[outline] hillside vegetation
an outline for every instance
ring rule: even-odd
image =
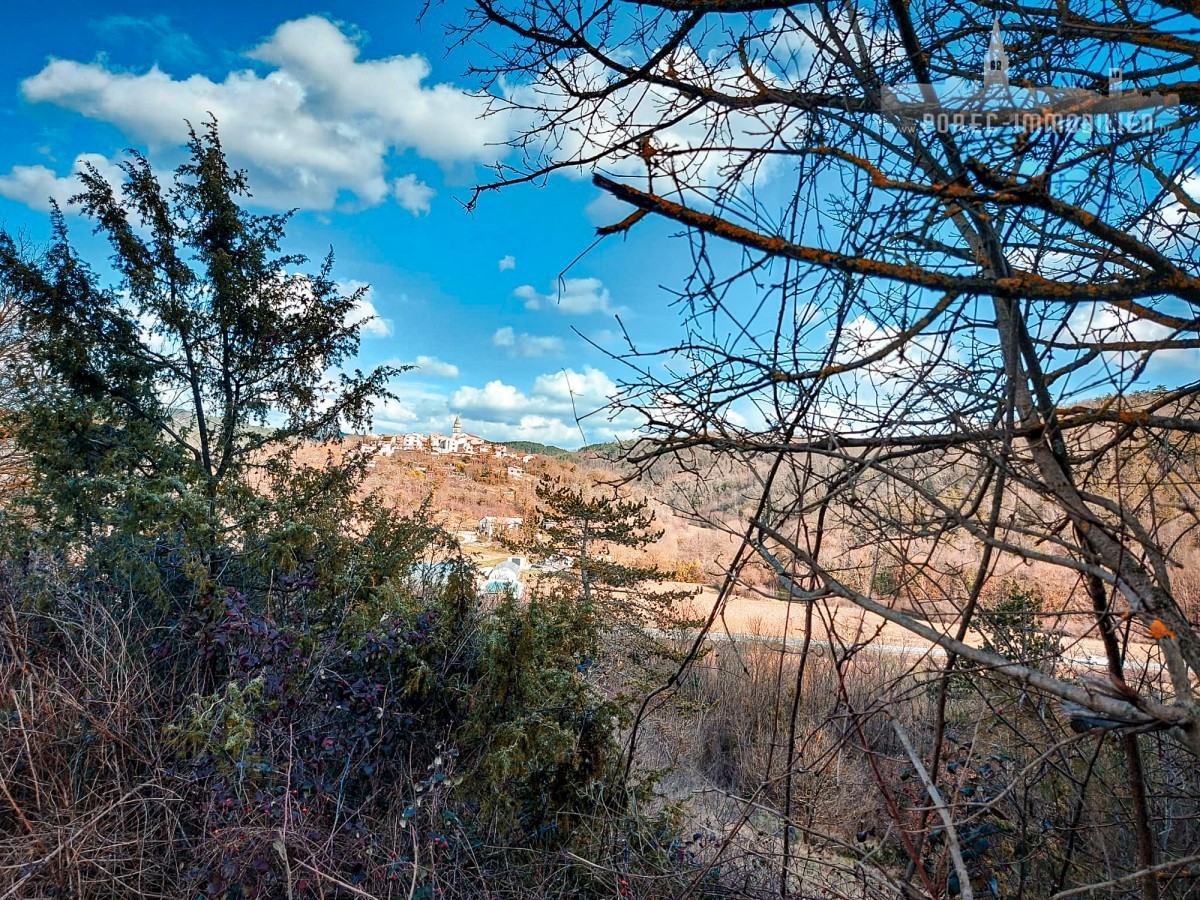
[[[357,348],[359,325],[345,323],[358,297],[338,290],[330,259],[305,274],[279,277],[306,264],[281,250],[287,216],[258,216],[244,209],[245,177],[228,167],[214,123],[192,136],[190,158],[165,189],[139,156],[127,163],[124,193],[89,172],[81,204],[113,246],[117,284],[105,285],[77,256],[60,215],[47,253],[27,257],[9,235],[0,235],[0,274],[19,307],[22,341],[5,346],[4,436],[23,477],[4,480],[0,542],[0,897],[334,897],[610,896],[618,885],[587,861],[612,855],[619,840],[626,872],[681,886],[689,875],[667,849],[678,825],[668,804],[650,799],[653,778],[623,773],[620,731],[629,718],[618,672],[609,677],[608,629],[620,621],[612,591],[632,602],[658,573],[604,558],[585,541],[570,554],[574,563],[521,602],[482,600],[475,568],[451,532],[488,513],[520,508],[539,529],[538,479],[571,465],[541,457],[511,485],[506,468],[461,459],[377,460],[335,436],[346,422],[361,430],[392,372],[331,376]],[[612,505],[583,478],[555,489],[555,555],[594,527],[614,546],[640,547],[647,526],[638,503]],[[671,602],[650,593],[640,608],[648,615]]]
[[[1195,404],[1172,392],[1121,393],[1055,410],[1060,430],[1034,429],[992,431],[965,450],[952,433],[911,428],[858,444],[837,435],[759,435],[698,429],[695,439],[565,450],[527,441],[507,444],[531,459],[370,449],[361,438],[397,370],[351,371],[363,326],[328,257],[316,265],[283,249],[289,216],[250,212],[245,174],[230,168],[214,122],[191,134],[188,159],[165,184],[134,154],[120,191],[88,169],[77,206],[111,248],[111,284],[79,255],[60,212],[43,253],[0,233],[0,277],[10,301],[0,322],[0,413],[0,897],[376,898],[913,898],[1195,894],[1200,823],[1194,683],[1186,658],[1200,601]],[[1055,487],[1080,501],[1070,509],[1037,478],[1053,464],[1069,469]],[[482,571],[503,558],[520,581],[496,581]],[[490,536],[479,525],[492,516],[521,521]]]

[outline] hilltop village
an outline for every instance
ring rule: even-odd
[[[347,436],[339,444],[343,452],[356,449],[368,453],[366,490],[377,493],[396,509],[412,509],[426,503],[434,519],[453,533],[463,551],[480,567],[482,594],[498,594],[508,590],[519,598],[525,593],[524,573],[546,566],[533,566],[525,557],[512,555],[511,544],[531,536],[523,530],[535,521],[536,483],[543,476],[571,478],[577,464],[541,454],[526,452],[464,432],[460,417],[456,415],[449,433],[368,434]],[[443,573],[441,564],[428,564],[426,574],[436,580]],[[561,560],[552,561],[547,570],[554,571],[562,567]]]
[[[456,415],[449,435],[438,433],[410,433],[385,436],[370,434],[363,438],[363,446],[372,448],[381,456],[390,456],[399,451],[422,451],[440,455],[490,455],[497,459],[508,458],[519,458],[524,462],[530,461],[534,454],[516,454],[503,444],[492,443],[481,437],[463,432],[460,417]]]
[[[366,489],[378,492],[401,509],[426,501],[438,522],[457,534],[461,544],[474,544],[508,534],[519,528],[534,509],[536,481],[543,475],[562,475],[574,469],[574,464],[536,453],[514,451],[511,447],[464,432],[457,415],[449,434],[348,435],[340,443],[341,452],[357,450],[368,454]]]

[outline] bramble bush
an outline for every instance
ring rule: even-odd
[[[376,893],[394,882],[417,886],[428,896],[479,896],[480,884],[497,895],[528,896],[529,880],[544,867],[555,873],[556,893],[608,893],[603,877],[562,855],[567,851],[609,865],[614,835],[621,835],[624,867],[661,866],[662,824],[632,819],[618,774],[620,708],[591,685],[570,598],[552,597],[485,610],[451,583],[432,595],[407,594],[396,584],[392,612],[365,631],[354,616],[330,624],[325,610],[306,605],[324,592],[315,578],[303,573],[277,580],[287,602],[230,592],[207,611],[151,624],[132,607],[121,608],[110,592],[81,592],[65,570],[41,572],[44,593],[54,582],[53,603],[25,604],[16,572],[7,573],[5,645],[21,648],[20,659],[6,658],[5,758],[25,757],[21,747],[32,739],[34,760],[5,775],[13,806],[32,827],[0,843],[6,860],[26,862],[28,896],[113,896],[114,886],[95,870],[80,873],[67,865],[38,865],[36,847],[53,846],[51,832],[101,815],[113,792],[107,783],[147,782],[163,800],[144,813],[174,833],[159,849],[171,874],[156,889],[181,896],[254,897],[316,896],[319,880],[328,891],[332,879]],[[41,794],[56,778],[71,788],[70,805]],[[123,697],[113,684],[132,679],[137,702],[114,714]],[[138,838],[113,826],[105,840],[113,846]],[[200,677],[215,656],[223,660],[219,678]],[[642,850],[631,856],[630,835]]]

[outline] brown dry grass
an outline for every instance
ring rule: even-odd
[[[156,709],[158,692],[143,666],[136,664],[120,636],[125,633],[112,612],[90,603],[59,623],[62,645],[54,660],[30,659],[23,632],[14,619],[4,623],[0,657],[0,684],[8,726],[0,730],[0,830],[7,837],[0,839],[0,897],[172,897],[184,874],[175,866],[185,855],[175,851],[189,813],[181,780],[170,776],[154,752],[158,742]]]
[[[713,641],[666,702],[654,707],[642,746],[642,766],[667,771],[660,788],[668,799],[686,801],[681,830],[700,836],[680,846],[690,862],[720,861],[721,883],[742,896],[767,894],[777,882],[790,710],[797,707],[792,807],[798,847],[791,866],[797,891],[861,897],[896,896],[889,874],[899,866],[885,792],[892,791],[908,826],[925,800],[916,783],[900,778],[907,762],[894,730],[880,711],[886,706],[928,759],[935,698],[925,679],[939,659],[913,635],[845,603],[822,604],[813,638],[817,641],[798,686],[802,606],[770,600],[770,579],[760,572],[724,606]],[[57,623],[64,642],[52,664],[30,659],[21,628],[5,622],[0,650],[0,691],[9,720],[0,737],[0,862],[0,899],[48,896],[51,889],[79,897],[178,896],[170,886],[187,884],[187,873],[177,870],[179,835],[198,833],[182,780],[165,771],[154,750],[160,740],[154,713],[159,688],[123,645],[116,611],[81,605],[74,620]],[[428,500],[450,528],[472,527],[482,515],[530,515],[537,475],[583,478],[572,463],[542,457],[524,466],[532,477],[512,483],[501,472],[507,462],[399,453],[378,460],[367,484],[403,511]],[[701,578],[715,579],[737,544],[729,535],[666,515],[659,509],[666,536],[651,552],[651,560],[688,576],[688,588]],[[1200,611],[1200,550],[1184,547],[1174,586],[1189,616]],[[950,701],[951,731],[972,742],[992,712],[974,695]],[[1070,609],[1074,586],[1050,569],[1022,566],[1006,574],[1044,587],[1056,609]],[[911,595],[951,591],[935,574],[917,573],[894,600],[911,610]],[[949,572],[972,561],[972,547],[948,547],[934,569]],[[1099,829],[1087,838],[1115,859],[1124,851],[1120,834]],[[832,649],[868,640],[873,644],[837,666]],[[710,586],[691,601],[690,613],[706,613],[717,597]],[[1086,635],[1068,647],[1068,654],[1100,654],[1100,644]],[[1064,631],[1083,629],[1082,617],[1057,620]],[[847,555],[847,561],[867,573],[875,563]],[[1106,821],[1104,803],[1097,803],[1097,822]]]

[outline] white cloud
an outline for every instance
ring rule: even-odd
[[[582,414],[596,410],[606,405],[617,392],[617,387],[605,373],[592,367],[586,367],[583,373],[568,369],[538,376],[535,380],[531,393],[533,397],[562,404],[564,408],[569,408],[574,397],[574,408]]]
[[[606,406],[616,391],[616,385],[602,371],[587,366],[582,373],[569,369],[541,375],[536,378],[528,395],[516,388],[497,379],[489,382],[482,388],[466,386],[460,388],[449,398],[453,407],[468,416],[480,421],[511,424],[526,414],[572,416],[576,413],[582,416]]]
[[[381,317],[372,299],[373,288],[357,280],[338,281],[338,287],[341,292],[348,295],[361,290],[362,294],[357,300],[354,308],[347,317],[347,324],[363,323],[361,333],[370,337],[389,337],[393,332],[391,320]]]
[[[623,310],[612,305],[610,292],[599,278],[569,278],[560,282],[550,293],[541,294],[531,285],[522,285],[514,290],[514,296],[524,301],[525,307],[531,310],[554,308],[565,314],[583,314],[602,313],[613,315]]]
[[[458,389],[451,398],[451,405],[473,419],[492,422],[501,422],[510,421],[529,407],[531,401],[514,386],[505,383],[497,379],[489,382],[482,388],[467,386]]]
[[[853,33],[877,70],[904,60],[903,43],[896,32],[881,27],[860,14],[856,8],[847,4],[828,14],[811,10],[779,11],[774,14],[757,48],[791,87],[824,80],[827,86],[840,61],[829,50]],[[981,56],[987,45],[988,37],[985,33],[979,46]]]
[[[248,56],[269,69],[262,73],[249,68],[231,72],[218,82],[198,73],[178,80],[156,66],[141,74],[112,69],[103,58],[90,64],[55,58],[21,85],[27,101],[52,103],[117,127],[131,138],[154,148],[179,146],[186,119],[200,124],[211,112],[220,122],[223,144],[235,162],[250,167],[257,200],[269,206],[328,209],[348,193],[363,205],[379,205],[391,194],[412,211],[422,211],[420,184],[414,178],[398,191],[386,172],[388,155],[408,151],[442,164],[494,160],[509,127],[502,116],[480,117],[485,103],[450,84],[427,84],[431,69],[427,60],[418,54],[362,59],[358,42],[326,18],[311,16],[284,23]]]
[[[583,445],[586,430],[582,435],[578,426],[573,422],[565,421],[561,418],[535,414],[521,415],[516,421],[500,423],[492,422],[481,423],[477,429],[488,439],[500,441],[525,440],[572,448]],[[475,428],[475,424],[464,418],[465,427]],[[588,437],[589,442],[593,439]]]
[[[372,429],[378,432],[407,432],[411,430],[417,430],[414,426],[420,423],[420,416],[404,400],[388,399],[377,404],[373,411],[372,422]]]
[[[38,211],[46,212],[51,209],[51,199],[64,208],[69,197],[79,193],[81,186],[77,176],[90,163],[113,185],[119,185],[123,179],[122,171],[112,162],[102,155],[89,153],[76,156],[68,177],[59,177],[49,168],[43,165],[14,166],[9,174],[0,176],[0,196],[22,203]]]
[[[600,62],[583,53],[555,61],[551,78],[509,87],[502,100],[525,114],[525,127],[541,129],[538,136],[545,155],[575,177],[588,177],[597,167],[645,188],[648,164],[642,155],[642,136],[652,132],[655,153],[649,166],[664,183],[685,185],[688,202],[711,203],[709,192],[689,190],[697,185],[750,184],[783,168],[773,155],[756,152],[773,144],[803,139],[808,124],[787,105],[752,104],[736,109],[702,103],[667,86],[637,84],[611,88],[612,73]],[[750,60],[750,74],[740,65],[711,59],[684,45],[657,62],[662,77],[749,100],[760,92],[762,82],[786,85],[787,60]],[[593,201],[588,217],[605,216],[605,207]],[[613,222],[629,214],[633,208],[626,206]]]
[[[124,14],[114,14],[88,23],[89,27],[105,40],[128,40],[136,43],[141,50],[151,52],[159,58],[193,64],[207,60],[203,49],[169,17],[165,15],[136,16]]]
[[[411,173],[393,181],[392,192],[400,206],[414,215],[429,214],[431,207],[431,201],[436,191]]]
[[[447,395],[419,383],[408,383],[408,376],[401,376],[393,381],[392,388],[400,396],[380,404],[376,411],[375,427],[381,431],[447,432],[455,415],[460,415],[464,429],[492,440],[531,440],[571,447],[590,442],[630,436],[639,423],[634,416],[626,414],[611,420],[602,415],[587,415],[606,406],[617,389],[605,373],[588,366],[582,373],[569,369],[537,376],[527,392],[497,379],[481,386],[461,386]],[[575,406],[570,401],[574,392]]]
[[[382,401],[375,408],[373,425],[377,431],[414,431],[423,432],[448,430],[449,409],[446,395],[411,382],[411,375],[402,375],[392,381],[391,387],[400,396]]]
[[[1182,197],[1174,195],[1168,197],[1155,209],[1151,210],[1138,229],[1138,235],[1153,246],[1186,252],[1196,247],[1200,230],[1200,171],[1192,171],[1183,176],[1177,185]]]
[[[577,416],[589,441],[627,435],[636,424],[622,416],[613,422],[600,415],[589,415],[605,408],[617,392],[617,387],[604,372],[587,366],[582,373],[567,369],[537,376],[528,394],[499,380],[490,381],[481,388],[466,386],[457,389],[449,399],[449,407],[458,413],[484,436],[507,439],[525,439],[576,445],[583,441]]]
[[[560,338],[552,336],[541,336],[516,332],[512,326],[504,326],[493,333],[492,344],[498,347],[506,348],[510,355],[528,358],[534,358],[561,353],[563,349],[563,342]]]
[[[867,315],[859,315],[836,330],[828,331],[825,338],[838,341],[831,355],[835,363],[852,367],[822,380],[819,397],[814,402],[809,427],[821,430],[861,433],[898,420],[913,422],[947,414],[947,409],[962,401],[955,393],[963,386],[958,352],[946,332],[929,331],[902,339],[903,330],[894,323],[879,321]],[[760,412],[770,413],[771,401],[769,393],[758,399]],[[803,313],[807,318],[816,319],[816,313],[810,311]],[[815,337],[816,325],[814,321],[812,331]]]
[[[510,255],[506,255],[499,260],[498,265],[498,270],[502,272],[516,269],[516,261],[514,256]]]
[[[611,194],[605,191],[600,191],[584,208],[584,214],[589,223],[598,227],[611,225],[620,222],[628,216],[633,208],[627,204],[617,199]]]
[[[1106,304],[1098,304],[1090,306],[1080,305],[1072,315],[1067,326],[1068,334],[1081,342],[1142,342],[1161,341],[1168,343],[1173,340],[1193,335],[1179,333],[1168,327]],[[1152,351],[1104,352],[1104,357],[1111,364],[1125,371],[1147,359],[1156,372],[1168,367],[1175,373],[1184,368],[1194,369],[1200,362],[1200,351],[1189,349],[1163,349]]]
[[[418,355],[412,362],[401,364],[415,366],[418,373],[428,375],[433,377],[453,379],[458,377],[460,371],[456,365],[439,360],[435,357],[424,355]]]
[[[509,84],[500,99],[518,113],[524,129],[536,130],[537,141],[523,145],[575,177],[588,177],[598,168],[645,190],[651,173],[657,186],[668,185],[690,204],[711,205],[716,191],[750,195],[754,187],[786,171],[782,156],[767,151],[808,141],[811,119],[788,104],[759,102],[764,84],[786,90],[853,93],[858,86],[848,81],[841,56],[828,51],[853,30],[876,71],[904,60],[902,43],[890,32],[864,20],[852,30],[850,6],[826,16],[792,10],[776,13],[762,35],[743,46],[744,56],[684,44],[657,58],[655,73],[662,81],[648,86],[644,81],[615,86],[613,69],[586,53],[558,56],[540,81]],[[588,204],[584,214],[596,225],[614,224],[634,210],[618,201],[598,199]],[[732,105],[699,102],[692,90],[681,92],[670,86],[671,81],[736,99]],[[642,137],[653,133],[649,147]]]

